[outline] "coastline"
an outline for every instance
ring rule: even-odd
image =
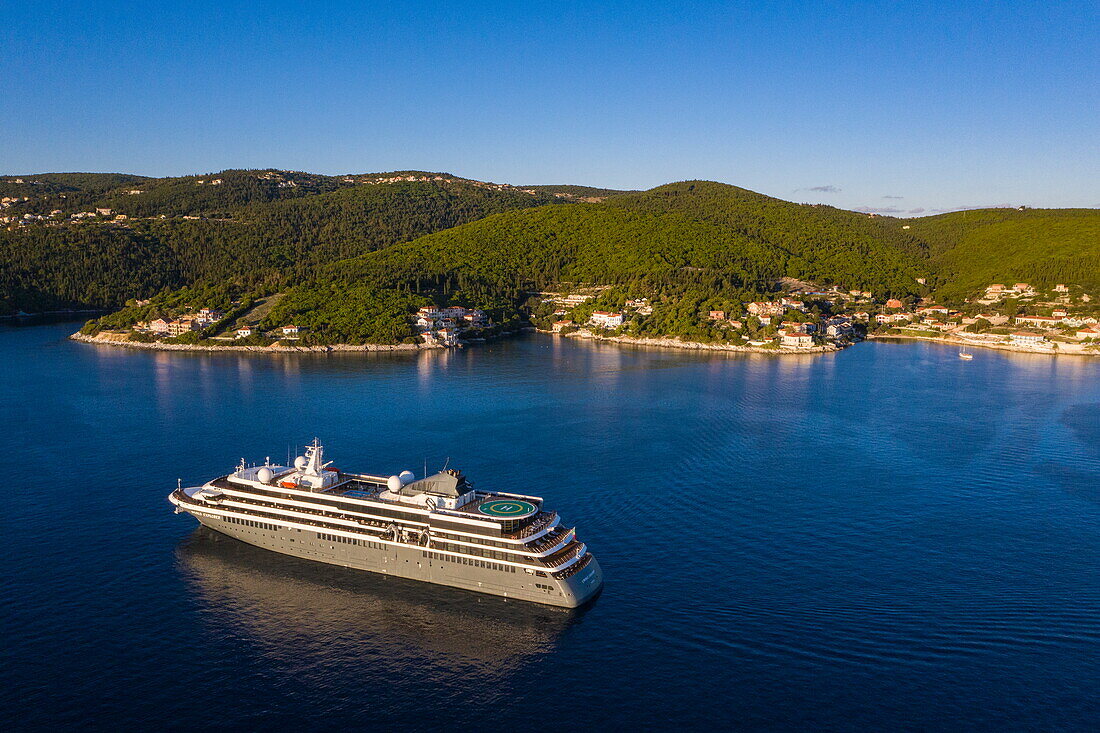
[[[90,344],[149,350],[201,352],[238,352],[255,354],[389,352],[417,353],[426,350],[440,350],[448,347],[426,344],[337,344],[321,346],[296,346],[276,344],[270,346],[206,345],[152,343],[128,341],[123,334],[106,332],[93,336],[75,332],[68,337],[72,340]],[[767,348],[717,343],[690,342],[673,337],[660,338],[600,335],[585,329],[562,335],[543,330],[528,328],[521,331],[535,331],[542,334],[638,347],[732,353],[748,353],[778,356],[788,355],[836,353],[855,344],[843,346],[828,344],[805,348]],[[1047,347],[1028,347],[1013,344],[964,339],[950,336],[938,337],[904,334],[868,334],[867,340],[924,341],[954,346],[981,348],[1019,353],[1100,357],[1100,349],[1087,350],[1084,344],[1060,344],[1058,349]]]
[[[586,329],[582,329],[559,337],[575,338],[636,346],[690,350],[764,354],[771,355],[815,354],[836,353],[846,347],[830,344],[804,348],[768,348],[718,343],[708,343],[685,341],[675,337],[652,338],[648,337],[608,336],[596,334]],[[542,333],[553,333],[546,331],[538,331]]]
[[[1013,344],[980,340],[963,339],[956,336],[934,337],[904,334],[869,334],[865,340],[925,341],[953,346],[970,347],[1030,354],[1038,354],[1052,356],[1061,355],[1095,357],[1100,356],[1100,349],[1087,349],[1085,344],[1071,344],[1059,343],[1058,348],[1048,347],[1030,347]]]
[[[319,346],[293,346],[278,344],[267,346],[241,346],[228,344],[223,346],[180,344],[150,343],[130,341],[120,334],[106,332],[91,336],[75,332],[68,337],[72,340],[97,345],[105,345],[126,348],[168,351],[213,352],[243,352],[263,354],[272,353],[322,353],[345,352],[414,352],[447,348],[442,346],[425,344],[364,344],[360,345],[342,344]]]

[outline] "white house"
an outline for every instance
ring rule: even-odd
[[[253,329],[249,327],[243,327],[236,330],[235,334],[237,339],[249,337],[249,336],[253,335]]]
[[[623,314],[600,311],[596,311],[591,316],[589,322],[593,325],[604,328],[617,328],[623,324]]]
[[[809,333],[795,332],[785,332],[781,337],[781,345],[785,346],[801,348],[809,347],[813,347],[813,338]]]
[[[1023,345],[1038,345],[1046,342],[1047,340],[1045,336],[1041,334],[1030,332],[1020,331],[1011,333],[1011,342]]]

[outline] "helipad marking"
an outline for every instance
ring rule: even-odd
[[[479,505],[478,509],[481,513],[492,516],[509,517],[515,517],[522,516],[536,512],[538,508],[533,504],[527,501],[507,499],[509,500],[497,500],[489,501]]]

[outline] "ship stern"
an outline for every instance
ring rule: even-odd
[[[603,586],[603,576],[602,569],[593,555],[586,566],[580,571],[566,579],[559,581],[565,607],[575,608],[586,604],[598,595]]]

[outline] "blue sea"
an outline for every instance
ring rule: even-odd
[[[534,335],[445,353],[252,356],[145,352],[67,341],[79,324],[0,325],[0,418],[8,429],[2,498],[4,662],[0,668],[0,715],[10,729],[553,730],[697,728],[875,730],[1087,730],[1100,721],[1100,360],[981,351],[968,363],[952,348],[926,343],[864,343],[836,354],[783,358],[634,349]],[[585,609],[570,612],[311,563],[259,550],[201,528],[166,502],[170,490],[228,472],[239,461],[283,460],[317,435],[337,466],[378,473],[458,467],[480,487],[543,495],[597,555],[606,576],[604,593]]]

